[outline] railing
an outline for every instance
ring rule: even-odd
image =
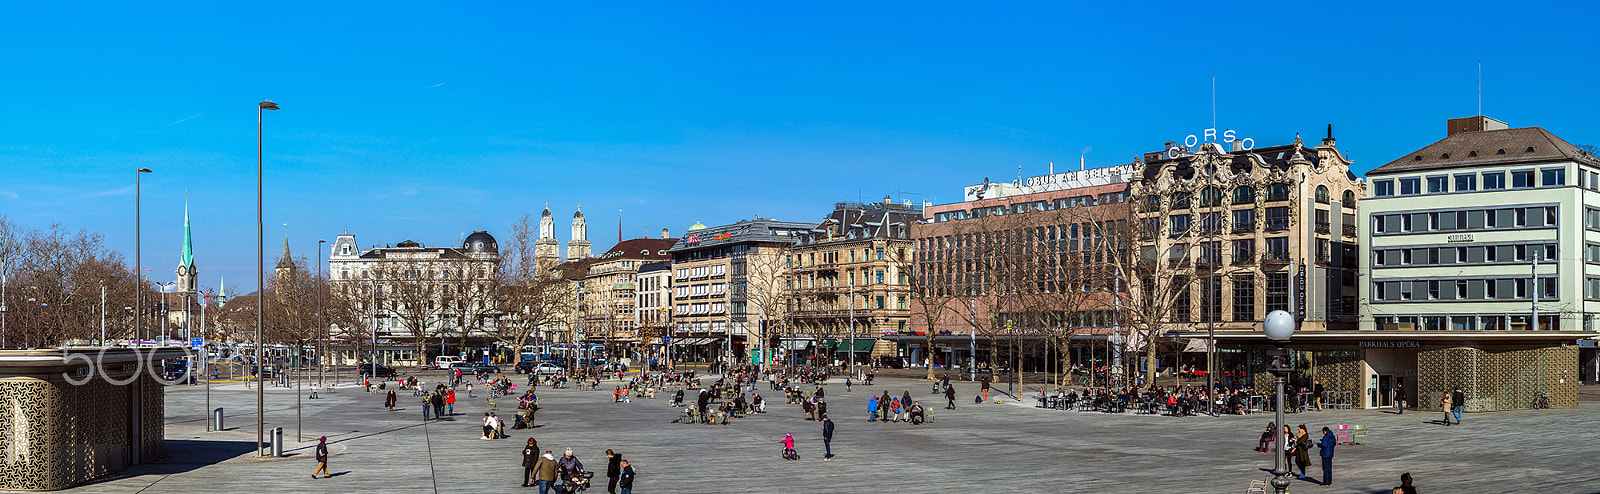
[[[1352,200],[1342,200],[1341,203],[1344,208],[1356,209],[1357,207],[1356,201]]]
[[[1255,257],[1253,253],[1243,256],[1235,255],[1232,261],[1232,265],[1247,265],[1255,263]]]
[[[1316,233],[1326,234],[1330,232],[1331,224],[1328,222],[1317,222],[1315,227],[1316,229]]]
[[[1232,233],[1240,233],[1251,232],[1255,230],[1255,221],[1251,221],[1235,223],[1232,229]]]
[[[1289,218],[1268,218],[1265,224],[1267,231],[1279,231],[1288,229],[1290,225]]]
[[[1264,262],[1286,263],[1290,261],[1290,255],[1286,252],[1274,252],[1271,251],[1263,253],[1263,259]]]
[[[1342,226],[1343,232],[1343,236],[1352,237],[1357,236],[1357,226],[1353,224],[1346,224]]]

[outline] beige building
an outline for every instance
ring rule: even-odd
[[[697,222],[668,252],[672,255],[673,325],[672,336],[675,354],[679,361],[725,361],[728,355],[741,362],[749,361],[750,350],[761,348],[763,322],[783,321],[783,252],[797,237],[810,231],[815,225],[758,218],[715,227],[707,227]]]
[[[678,239],[664,238],[658,239],[640,238],[623,241],[593,260],[589,265],[584,287],[583,321],[587,342],[607,344],[610,355],[632,358],[634,351],[642,341],[637,327],[636,312],[637,300],[635,296],[639,283],[638,272],[645,263],[665,261],[671,258],[666,252]],[[655,335],[644,335],[649,338]]]
[[[784,256],[786,305],[794,335],[783,342],[783,348],[798,353],[822,353],[841,361],[853,354],[858,362],[864,362],[870,357],[901,356],[896,344],[879,336],[910,334],[910,293],[908,275],[900,271],[912,256],[911,227],[921,219],[921,210],[909,204],[895,204],[887,196],[882,203],[837,203],[833,212],[819,224],[797,237]]]
[[[459,352],[459,339],[464,331],[470,346],[488,344],[499,315],[493,297],[498,275],[499,248],[493,236],[483,231],[476,231],[465,238],[461,247],[430,247],[408,240],[390,247],[359,248],[354,234],[339,234],[333,243],[327,261],[331,288],[350,298],[360,313],[373,314],[380,342],[415,344],[418,338],[438,340],[445,337],[448,355]],[[401,360],[416,362],[428,361],[425,355],[405,355]],[[332,336],[339,338],[349,332],[335,329]]]

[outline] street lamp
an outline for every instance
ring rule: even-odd
[[[141,339],[142,335],[141,313],[142,309],[141,297],[144,286],[142,274],[141,237],[140,223],[141,225],[140,210],[142,186],[142,174],[154,172],[148,168],[139,168],[136,172],[136,266],[135,271],[137,280],[135,294],[135,341]]]
[[[255,339],[257,394],[257,416],[258,434],[257,448],[258,456],[264,456],[264,388],[263,363],[264,289],[264,254],[263,249],[264,235],[262,215],[262,117],[265,110],[279,110],[277,104],[269,100],[258,103],[258,156],[257,179],[257,221],[258,231],[257,248],[258,252],[257,287],[256,295],[257,301],[257,322]]]
[[[318,280],[313,286],[316,296],[318,308],[318,332],[327,331],[323,320],[324,314],[322,282],[327,284],[328,280],[322,280],[322,249],[327,240],[318,240]],[[331,345],[331,335],[324,338],[322,351],[318,352],[319,368],[319,385],[325,385],[327,370],[327,354]]]
[[[1272,358],[1269,370],[1274,376],[1276,387],[1275,410],[1277,427],[1282,427],[1284,423],[1284,388],[1285,378],[1291,369],[1288,364],[1289,351],[1286,347],[1295,330],[1295,323],[1292,315],[1285,311],[1276,310],[1267,314],[1263,326],[1265,335],[1276,347],[1267,353]],[[1284,446],[1286,437],[1279,437],[1274,459],[1273,478],[1270,483],[1278,494],[1283,494],[1290,483],[1287,466],[1287,452]],[[1279,434],[1274,429],[1273,434]]]

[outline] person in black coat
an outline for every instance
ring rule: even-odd
[[[622,457],[610,449],[606,449],[605,455],[608,460],[608,464],[606,474],[608,478],[608,492],[611,494],[616,494],[621,470],[621,465]]]
[[[525,470],[522,486],[527,487],[531,485],[536,465],[540,455],[536,440],[530,437],[525,448],[522,453],[523,457],[522,464]]]
[[[636,474],[635,470],[631,466],[627,460],[620,460],[621,471],[618,484],[621,489],[621,494],[631,494]]]
[[[831,452],[831,439],[833,438],[834,428],[834,423],[825,415],[822,416],[823,426],[823,438],[825,446],[825,461],[831,461],[834,455]]]
[[[949,385],[947,381],[945,388],[945,394],[947,398],[948,402],[947,409],[955,409],[956,407],[955,396],[956,398],[956,392],[953,386]]]

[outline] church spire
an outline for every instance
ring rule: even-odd
[[[197,288],[197,270],[194,263],[193,257],[191,224],[186,190],[185,197],[185,205],[183,235],[180,258],[180,263],[176,271],[176,280],[180,290],[186,293],[194,293]]]

